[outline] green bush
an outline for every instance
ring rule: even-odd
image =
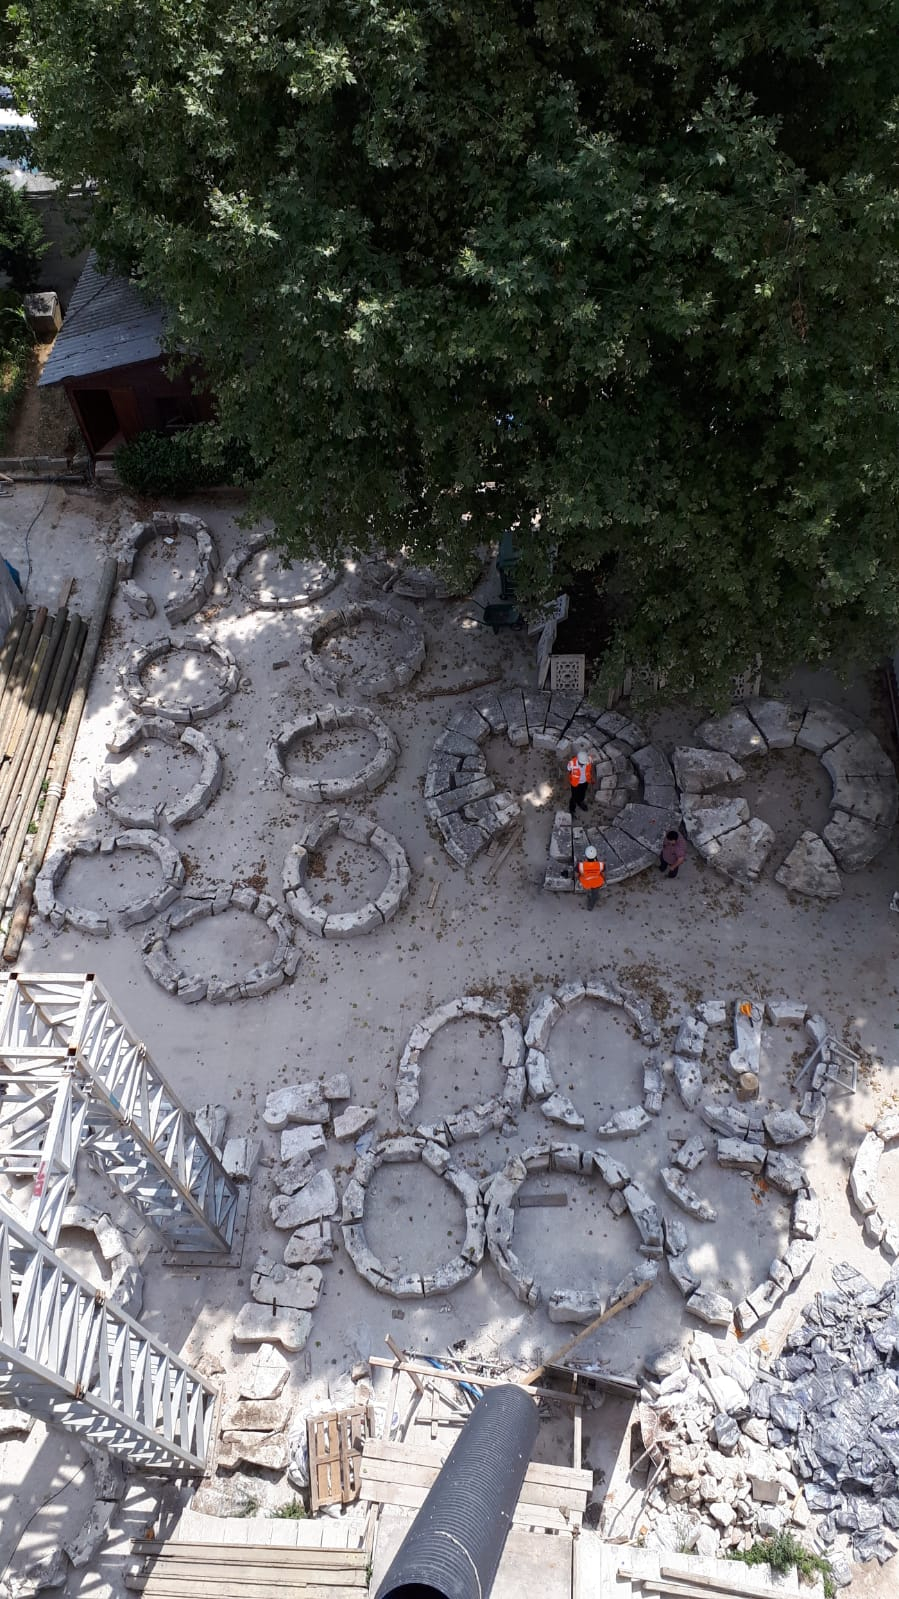
[[[828,1599],[833,1599],[836,1589],[829,1561],[805,1548],[794,1535],[786,1531],[782,1531],[772,1538],[758,1541],[745,1551],[734,1551],[728,1557],[751,1566],[765,1563],[775,1572],[785,1574],[795,1565],[800,1577],[810,1582],[819,1574],[823,1577],[824,1592]]]
[[[306,1519],[306,1510],[302,1501],[298,1497],[294,1498],[270,1513],[272,1519]]]
[[[119,448],[115,456],[115,469],[123,485],[138,495],[152,497],[177,497],[193,491],[234,482],[235,468],[226,461],[227,450],[212,429],[199,424],[175,434],[145,433]]]
[[[41,258],[48,248],[40,219],[34,211],[23,192],[13,189],[8,179],[0,178],[0,269],[9,275],[13,288],[24,293],[36,286]]]

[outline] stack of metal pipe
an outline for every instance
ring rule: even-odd
[[[47,788],[48,772],[58,734],[71,697],[88,629],[86,623],[63,607],[52,617],[44,606],[33,610],[23,607],[16,612],[0,649],[0,915],[7,909],[29,832],[36,833],[36,818]]]

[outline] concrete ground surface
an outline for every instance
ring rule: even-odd
[[[895,949],[899,921],[887,909],[899,876],[896,840],[866,871],[844,877],[842,898],[826,903],[790,899],[773,881],[773,866],[751,890],[727,882],[691,854],[676,883],[650,872],[603,892],[592,916],[581,898],[541,890],[552,812],[565,799],[563,762],[492,739],[487,765],[523,805],[524,837],[490,883],[483,856],[466,873],[450,861],[426,817],[422,789],[429,751],[447,716],[475,683],[534,686],[533,640],[482,630],[471,601],[395,602],[423,625],[429,655],[411,686],[372,704],[401,742],[397,767],[381,792],[340,808],[375,820],[400,840],[412,866],[412,894],[393,922],[367,937],[327,943],[295,928],[301,960],[294,980],[265,997],[221,1006],[183,1004],[152,981],[140,957],[141,927],[100,940],[33,920],[18,964],[21,971],[96,972],[185,1104],[219,1101],[230,1109],[228,1132],[261,1140],[240,1270],[165,1270],[158,1247],[114,1196],[107,1203],[145,1257],[144,1324],[188,1360],[218,1358],[232,1374],[251,1354],[233,1347],[230,1334],[260,1248],[279,1254],[285,1239],[268,1217],[280,1144],[260,1115],[270,1089],[345,1070],[356,1104],[378,1107],[377,1133],[399,1130],[393,1090],[398,1060],[414,1023],[444,1001],[473,992],[501,999],[525,1021],[538,998],[563,982],[605,973],[649,1000],[669,1045],[682,1011],[697,999],[801,998],[864,1057],[857,1094],[832,1100],[819,1136],[802,1153],[824,1212],[818,1256],[810,1274],[750,1341],[771,1348],[798,1308],[845,1258],[880,1283],[889,1268],[865,1240],[846,1193],[848,1169],[864,1129],[899,1098]],[[240,685],[228,707],[199,725],[225,758],[224,787],[205,815],[170,835],[187,868],[186,891],[212,884],[246,884],[281,901],[281,867],[301,825],[316,813],[266,782],[266,749],[281,726],[329,701],[299,664],[311,622],[352,597],[376,597],[351,567],[328,597],[300,611],[254,611],[217,589],[202,615],[169,628],[160,602],[191,573],[189,540],[141,554],[134,579],[157,600],[158,616],[136,620],[115,595],[51,848],[83,832],[116,830],[95,807],[91,782],[106,761],[106,742],[130,711],[117,675],[133,649],[167,632],[178,640],[197,634],[223,642],[240,663]],[[409,1350],[443,1356],[452,1348],[525,1368],[575,1333],[515,1301],[488,1261],[449,1298],[396,1302],[368,1288],[340,1246],[325,1275],[307,1351],[293,1358],[289,1394],[299,1411],[356,1362],[383,1351],[387,1332]],[[62,580],[76,578],[70,605],[89,617],[105,555],[143,507],[112,493],[21,484],[0,507],[0,551],[21,570],[30,602],[54,605]],[[548,1052],[556,1082],[587,1118],[582,1133],[552,1129],[536,1106],[521,1112],[516,1128],[458,1146],[453,1157],[479,1177],[551,1131],[589,1148],[602,1121],[642,1097],[643,1046],[616,1012],[587,1003],[566,1014],[553,1031]],[[514,1246],[547,1296],[554,1286],[612,1288],[639,1260],[631,1219],[614,1219],[601,1181],[530,1177],[525,1191],[565,1190],[568,1206],[518,1212]],[[36,1426],[28,1442],[0,1444],[0,1568],[45,1554],[85,1513],[79,1446]],[[786,1236],[787,1210],[780,1196],[707,1162],[687,1180],[719,1208],[717,1225],[688,1222],[691,1267],[735,1301],[762,1279]],[[425,1167],[389,1166],[371,1179],[365,1224],[372,1249],[406,1269],[430,1270],[454,1254],[465,1231],[461,1201]],[[501,1089],[499,1031],[471,1019],[446,1026],[422,1057],[422,1121],[490,1097]],[[816,759],[796,751],[754,767],[745,795],[779,833],[774,864],[804,828],[821,825],[830,788]],[[578,1357],[611,1372],[636,1373],[642,1356],[691,1324],[665,1270],[645,1298],[581,1346]],[[193,969],[226,977],[264,958],[272,941],[262,926],[231,912],[179,934],[177,953]],[[135,1478],[99,1559],[67,1579],[67,1599],[120,1593],[126,1541],[156,1516],[155,1487]],[[678,1138],[705,1130],[669,1085],[661,1116],[639,1138],[607,1145],[667,1210],[657,1173]],[[154,879],[142,854],[79,859],[59,895],[96,908],[127,904]],[[341,910],[380,891],[381,859],[338,839],[324,849],[310,886]],[[156,743],[112,764],[130,799],[167,797],[194,781],[194,760]],[[844,688],[826,673],[801,673],[796,688],[828,697],[861,715],[895,757],[875,676]],[[796,1107],[790,1076],[809,1052],[801,1028],[766,1033],[761,1095]],[[353,675],[394,641],[369,626],[327,646],[347,703],[357,702]],[[585,1415],[584,1462],[606,1474],[618,1449],[626,1409],[612,1400]],[[240,499],[227,495],[177,505],[206,520],[225,560],[248,536],[237,527]],[[710,708],[700,704],[635,716],[669,753]],[[145,680],[201,696],[215,674],[206,658],[176,656]],[[367,750],[366,735],[345,732],[308,746],[312,769],[340,772]],[[885,1157],[880,1178],[891,1216],[899,1215],[899,1154]],[[891,1567],[859,1573],[857,1591],[884,1595],[897,1576]],[[325,1163],[342,1189],[354,1149],[329,1141]],[[570,1429],[560,1421],[543,1442],[567,1462]],[[705,1061],[732,1047],[723,1027]],[[290,590],[268,561],[267,585]],[[80,1268],[101,1272],[87,1252]]]

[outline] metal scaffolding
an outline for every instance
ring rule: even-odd
[[[238,1211],[239,1188],[152,1061],[142,1042],[133,1035],[94,975],[11,973],[0,976],[0,1169],[13,1174],[34,1174],[34,1192],[28,1219],[32,1230],[55,1244],[80,1148],[89,1150],[92,1161],[176,1254],[231,1251]]]
[[[145,1470],[175,1473],[203,1470],[213,1422],[215,1395],[199,1375],[76,1272],[61,1262],[54,1252],[0,1201],[0,1394],[9,1394],[16,1404]]]

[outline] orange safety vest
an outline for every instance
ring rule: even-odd
[[[575,757],[568,762],[567,769],[572,787],[577,787],[584,783],[591,783],[593,776],[593,765],[589,759],[583,769]]]
[[[578,863],[578,874],[581,887],[586,890],[595,889],[605,885],[604,871],[604,862],[598,859],[586,859]]]

